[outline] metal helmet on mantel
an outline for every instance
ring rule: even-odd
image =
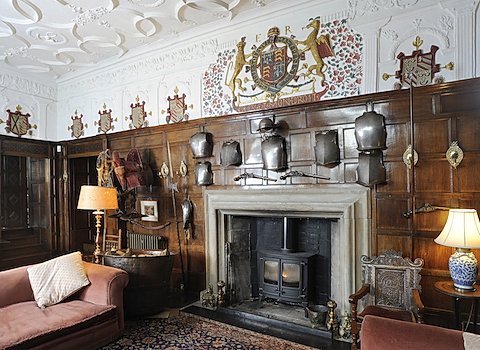
[[[387,136],[385,124],[385,119],[383,115],[379,114],[374,111],[365,112],[355,120],[355,136],[357,144],[357,150],[361,151],[382,150],[386,149],[386,136]]]

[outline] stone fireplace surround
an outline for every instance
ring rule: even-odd
[[[221,280],[225,281],[226,274],[224,245],[226,241],[225,215],[265,215],[269,213],[273,216],[286,215],[294,215],[298,217],[317,217],[335,219],[332,223],[331,252],[331,297],[337,304],[337,314],[344,314],[349,312],[348,298],[361,283],[361,272],[360,259],[361,255],[370,255],[371,237],[371,219],[370,192],[368,188],[355,184],[325,184],[314,187],[310,186],[291,186],[287,187],[269,186],[260,187],[256,186],[246,186],[236,189],[206,189],[205,194],[205,205],[206,285],[216,285],[217,281]]]

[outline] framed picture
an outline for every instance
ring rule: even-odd
[[[142,200],[140,201],[141,207],[141,211],[140,211],[142,215],[148,215],[142,218],[143,221],[158,221],[158,203],[157,201],[149,200]]]

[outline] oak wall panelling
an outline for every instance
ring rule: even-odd
[[[320,186],[324,183],[355,183],[358,153],[354,132],[354,119],[371,108],[384,115],[388,134],[384,160],[387,171],[387,183],[373,186],[371,194],[372,216],[372,255],[393,248],[412,258],[421,257],[425,260],[422,283],[428,315],[433,322],[447,323],[446,317],[452,312],[451,300],[442,297],[432,288],[435,281],[448,278],[447,262],[452,249],[437,245],[433,241],[442,228],[446,218],[446,211],[413,214],[407,218],[403,214],[426,203],[448,207],[471,207],[480,210],[480,187],[478,183],[480,142],[476,132],[480,123],[480,99],[474,100],[462,98],[463,94],[470,96],[480,95],[480,78],[417,88],[413,90],[414,112],[415,148],[420,155],[413,174],[402,161],[403,153],[410,142],[409,90],[399,90],[258,112],[204,119],[102,135],[106,143],[98,142],[100,136],[66,142],[67,157],[91,154],[105,146],[124,155],[132,147],[140,148],[145,163],[151,164],[154,174],[154,186],[163,203],[160,208],[159,221],[172,223],[156,234],[166,235],[172,251],[182,250],[185,274],[185,282],[182,278],[180,262],[175,263],[172,287],[179,288],[180,283],[186,283],[189,293],[196,294],[205,287],[205,245],[203,194],[204,188],[195,185],[194,169],[198,159],[193,159],[188,143],[190,136],[202,129],[211,132],[214,138],[213,156],[204,160],[211,161],[214,174],[214,184],[211,188],[225,188],[266,185],[281,190],[289,186]],[[274,115],[283,127],[279,132],[286,138],[289,168],[329,176],[330,180],[297,177],[280,180],[281,173],[262,170],[260,136],[257,130],[260,119]],[[314,146],[315,133],[331,129],[338,129],[341,163],[333,168],[315,164]],[[221,167],[219,156],[221,145],[228,140],[238,140],[243,156],[243,163],[239,166]],[[182,229],[180,203],[188,195],[194,204],[195,238],[187,241]],[[456,170],[451,168],[445,157],[446,150],[455,139],[465,151],[465,159]],[[277,182],[255,179],[233,181],[234,177],[245,171],[276,178]],[[172,179],[158,176],[163,161],[169,166],[168,149],[170,147]],[[178,217],[173,216],[171,193],[171,183],[175,184],[178,190],[175,194]],[[179,175],[179,165],[182,160],[188,164],[188,175],[183,178]],[[146,231],[139,227],[128,227],[138,232]],[[412,174],[415,182],[412,189]]]

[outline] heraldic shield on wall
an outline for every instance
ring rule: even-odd
[[[76,109],[74,113],[74,115],[70,117],[72,121],[72,125],[68,127],[68,130],[71,130],[71,136],[77,138],[77,139],[82,136],[84,135],[84,130],[87,126],[87,124],[84,124],[82,118],[83,118],[83,114],[78,115],[78,113]]]
[[[162,114],[167,113],[166,120],[167,123],[176,123],[180,122],[184,120],[187,121],[189,117],[188,113],[186,112],[188,108],[192,109],[193,105],[187,106],[186,100],[186,96],[184,93],[179,97],[179,90],[176,86],[174,90],[175,95],[173,97],[167,96],[168,106],[167,110],[161,110]]]
[[[95,125],[98,125],[98,132],[101,132],[106,133],[111,130],[113,131],[114,129],[113,121],[114,121],[111,115],[112,111],[111,109],[107,109],[107,107],[105,103],[104,103],[103,107],[103,111],[99,110],[98,112],[99,116],[99,118],[98,122],[95,122]]]
[[[129,106],[131,107],[131,112],[130,119],[132,123],[128,126],[131,128],[135,128],[136,129],[141,128],[145,126],[148,126],[148,122],[146,121],[147,115],[144,108],[145,104],[145,100],[140,103],[140,99],[138,95],[137,94],[136,101],[138,103],[134,104],[133,103]]]
[[[309,102],[319,101],[322,96],[328,91],[325,74],[326,66],[324,59],[334,55],[329,35],[319,35],[321,25],[319,18],[311,19],[306,28],[312,30],[305,40],[296,40],[294,36],[281,36],[279,27],[271,27],[267,33],[267,39],[258,45],[253,45],[251,53],[245,54],[246,38],[242,37],[237,44],[237,53],[234,61],[230,62],[225,77],[225,84],[230,89],[234,110],[241,112],[261,108],[270,108],[279,107],[286,104],[295,104],[294,97],[299,94],[310,95]],[[305,61],[307,52],[311,57],[311,64],[305,63],[301,65],[301,61]],[[252,104],[257,108],[252,108]]]
[[[20,137],[27,134],[32,135],[32,129],[36,129],[37,125],[30,124],[28,119],[31,115],[28,113],[21,113],[22,107],[19,105],[16,106],[16,111],[13,112],[9,109],[6,110],[8,117],[5,129],[7,133],[12,133]],[[0,123],[4,123],[4,121],[0,119]]]

